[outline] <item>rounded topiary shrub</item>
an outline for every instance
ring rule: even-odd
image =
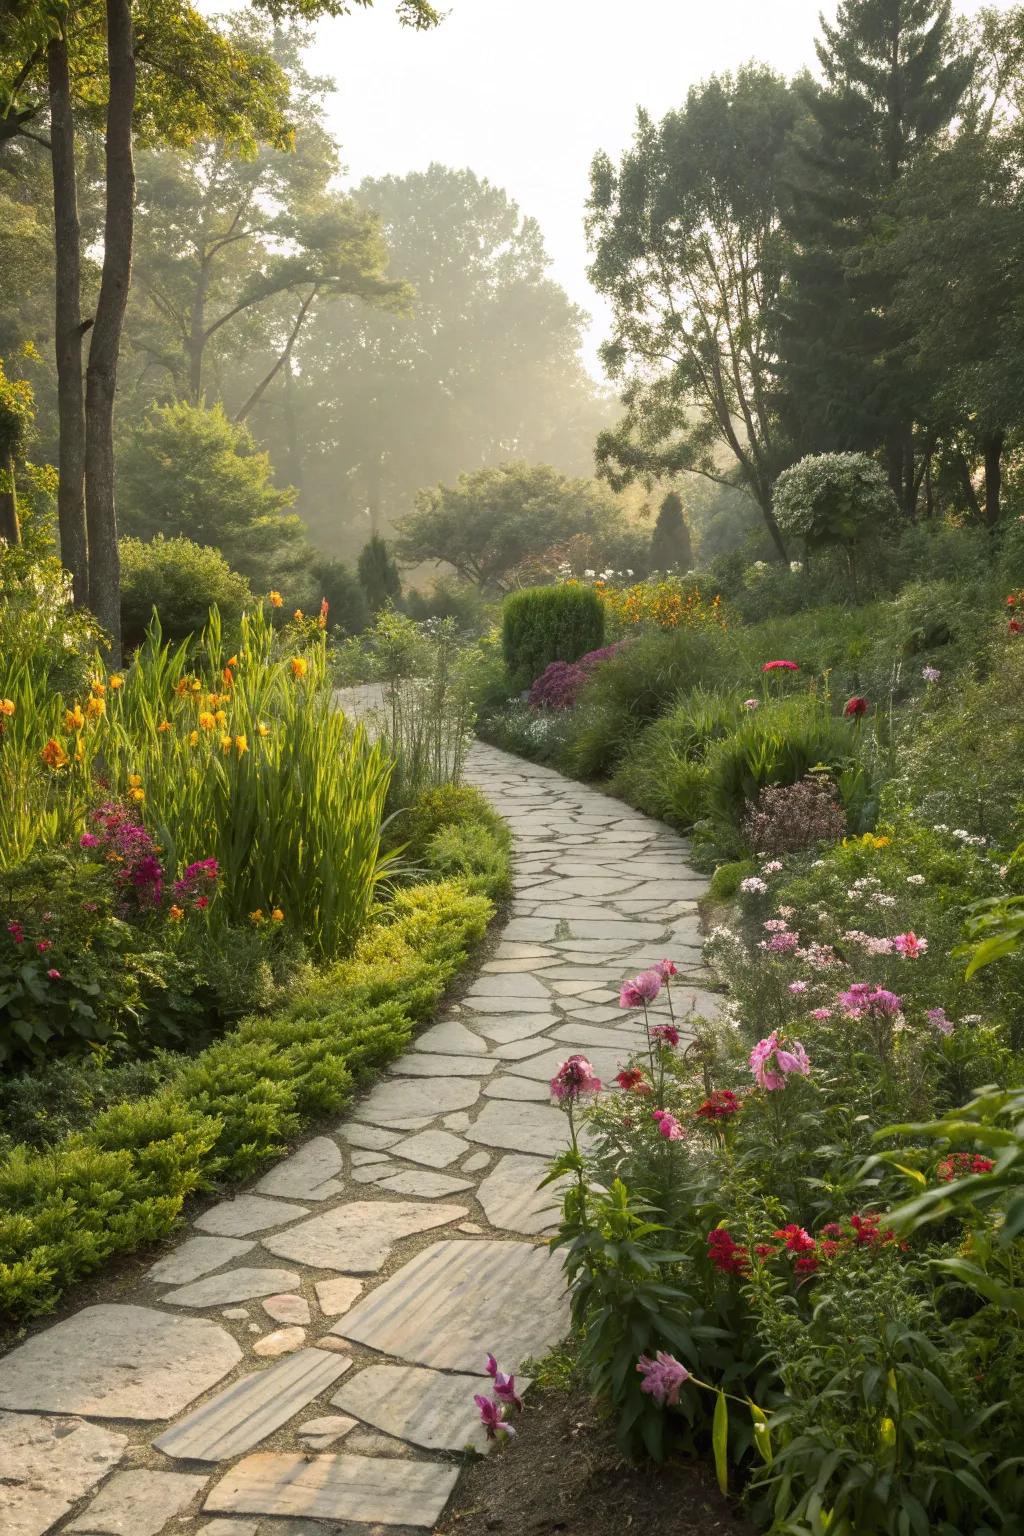
[[[124,645],[130,649],[142,643],[155,607],[165,639],[179,641],[202,632],[213,604],[218,607],[225,634],[230,634],[240,622],[243,611],[256,602],[246,578],[232,570],[220,552],[182,537],[168,538],[158,535],[150,543],[131,538],[121,540],[121,614]]]
[[[773,512],[784,538],[800,538],[809,549],[836,544],[851,547],[861,541],[867,533],[887,526],[896,518],[898,507],[882,468],[866,453],[829,453],[806,456],[780,475],[773,492]]]

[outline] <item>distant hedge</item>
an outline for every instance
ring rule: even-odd
[[[587,653],[600,648],[604,641],[604,607],[593,588],[568,583],[560,585],[533,588],[512,594],[506,601],[503,614],[503,653],[512,687],[519,691],[526,689],[554,661],[574,662]]]

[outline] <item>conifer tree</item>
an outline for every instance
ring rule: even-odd
[[[691,568],[693,561],[692,547],[688,528],[684,517],[682,500],[676,491],[667,493],[661,504],[651,538],[651,567],[657,571],[679,571],[684,573]]]

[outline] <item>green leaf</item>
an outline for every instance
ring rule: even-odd
[[[712,1440],[716,1473],[719,1487],[724,1496],[728,1491],[728,1406],[724,1391],[718,1390],[713,1418]]]

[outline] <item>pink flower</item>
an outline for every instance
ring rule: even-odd
[[[832,1010],[825,1007],[821,1007],[811,1010],[810,1017],[822,1021],[832,1017]]]
[[[743,700],[743,707],[748,710],[753,711],[760,707],[760,699],[753,697]]]
[[[677,973],[677,968],[674,962],[668,959],[663,959],[655,964],[651,969],[660,976],[661,980],[667,984]]]
[[[777,1031],[773,1031],[770,1035],[757,1043],[751,1052],[749,1060],[750,1067],[759,1086],[769,1092],[785,1089],[787,1076],[795,1073],[804,1076],[810,1076],[810,1063],[805,1049],[799,1041],[792,1041],[789,1047],[783,1046]]]
[[[571,1103],[584,1094],[596,1093],[601,1091],[601,1081],[594,1073],[591,1063],[581,1054],[573,1054],[562,1064],[550,1082],[551,1093],[556,1099]]]
[[[493,1354],[488,1353],[486,1361],[487,1372],[494,1382],[493,1391],[495,1396],[507,1405],[514,1406],[521,1412],[524,1404],[515,1389],[515,1376],[503,1373],[498,1367],[497,1361]]]
[[[80,836],[79,843],[82,848],[94,848],[99,846],[101,842],[101,838],[95,833],[85,832]]]
[[[484,1427],[487,1439],[494,1440],[514,1437],[515,1431],[512,1426],[504,1421],[505,1407],[492,1399],[476,1393],[473,1398],[480,1412],[480,1420]]]
[[[36,947],[39,954],[44,954],[53,947],[52,941],[48,939],[42,939],[37,942]]]
[[[61,979],[61,973],[56,968],[50,968],[47,972],[48,979],[55,980]]]
[[[685,1132],[680,1122],[669,1112],[665,1110],[654,1110],[651,1115],[658,1125],[659,1132],[663,1138],[670,1140],[684,1139]]]
[[[788,985],[789,992],[793,994],[800,994],[805,993],[808,989],[808,982],[801,980],[795,980]]]
[[[654,1360],[645,1354],[639,1358],[636,1369],[642,1376],[641,1391],[653,1397],[659,1405],[676,1406],[678,1402],[680,1388],[689,1378],[690,1373],[676,1358],[662,1351],[658,1351]]]
[[[773,660],[762,664],[761,668],[762,672],[767,672],[779,670],[794,671],[799,670],[799,665],[793,661],[787,660]]]
[[[620,1006],[624,1008],[635,1008],[653,1002],[659,994],[662,986],[662,977],[657,971],[652,969],[641,973],[637,976],[623,983],[620,990]]]
[[[650,1031],[651,1038],[674,1048],[680,1044],[680,1035],[678,1030],[672,1023],[662,1023],[652,1027]]]
[[[772,1232],[774,1237],[784,1239],[786,1249],[791,1252],[800,1253],[813,1251],[816,1245],[815,1241],[805,1229],[794,1223],[790,1223],[783,1228]]]
[[[944,1036],[950,1035],[953,1031],[954,1026],[952,1021],[947,1018],[944,1008],[936,1007],[926,1011],[926,1016],[930,1024]]]
[[[25,931],[23,925],[16,920],[10,920],[7,925],[7,930],[15,944],[21,944],[25,938]]]
[[[869,707],[869,702],[867,698],[863,696],[852,696],[845,705],[843,712],[844,716],[851,718],[858,718],[866,713]]]
[[[902,1010],[902,999],[890,991],[865,983],[855,983],[847,990],[839,994],[836,1000],[848,1017],[858,1019],[866,1015],[883,1016],[894,1016]]]
[[[892,950],[901,954],[906,958],[916,958],[926,952],[928,947],[928,942],[925,938],[916,936],[912,931],[896,935],[891,942]]]
[[[799,936],[792,932],[781,932],[772,936],[766,946],[769,952],[783,955],[792,953],[799,947]]]

